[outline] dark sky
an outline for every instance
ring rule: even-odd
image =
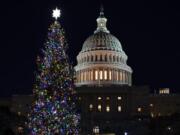
[[[0,43],[0,59],[1,63],[0,68],[0,84],[1,96],[5,96],[16,93],[30,93],[32,88],[35,68],[35,59],[46,40],[48,27],[54,21],[51,17],[52,9],[57,6],[61,8],[62,14],[60,21],[66,32],[66,37],[69,43],[69,52],[71,60],[75,65],[76,61],[76,57],[81,48],[84,41],[96,28],[96,18],[98,17],[100,4],[103,3],[105,10],[105,15],[108,19],[108,28],[112,34],[116,36],[121,42],[124,50],[129,57],[128,64],[133,68],[133,81],[134,85],[149,85],[152,89],[162,87],[169,87],[174,91],[180,91],[180,86],[179,82],[180,74],[180,23],[180,12],[179,3],[172,3],[165,0],[85,0],[8,0],[5,3],[1,2],[0,23],[1,40]]]

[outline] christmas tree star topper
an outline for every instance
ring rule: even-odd
[[[53,14],[52,14],[56,21],[61,15],[61,11],[56,7],[56,8],[57,9],[53,10]]]

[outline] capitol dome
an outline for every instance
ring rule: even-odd
[[[110,50],[115,51],[122,52],[122,49],[120,41],[114,36],[112,34],[105,32],[100,32],[102,31],[98,32],[87,38],[87,39],[84,43],[82,49],[81,53],[82,52],[84,52],[96,50]]]
[[[126,63],[128,58],[124,51],[123,52],[122,46],[120,42],[116,37],[111,34],[110,33],[106,26],[107,19],[105,18],[104,13],[102,8],[100,14],[100,15],[97,19],[97,28],[94,32],[94,34],[87,38],[84,43],[82,49],[78,55],[77,58],[77,64],[75,67],[76,79],[75,83],[76,87],[85,85],[88,86],[97,86],[118,85],[132,85],[132,70]]]

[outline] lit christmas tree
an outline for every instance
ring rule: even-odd
[[[42,57],[37,57],[37,63],[38,69],[36,77],[36,82],[34,86],[33,92],[34,98],[32,106],[31,111],[28,117],[29,121],[28,125],[30,130],[30,134],[33,135],[79,135],[79,114],[77,113],[76,104],[77,97],[74,88],[72,71],[72,67],[69,63],[68,58],[65,51],[66,51],[67,45],[64,35],[63,29],[61,27],[59,22],[57,21],[60,16],[60,10],[56,9],[57,10],[53,10],[53,16],[56,20],[51,26],[50,26],[48,34],[48,39],[45,45],[45,47],[42,51],[43,53]]]

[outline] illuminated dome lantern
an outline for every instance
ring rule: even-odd
[[[88,86],[99,86],[118,85],[127,85],[131,86],[132,82],[132,70],[126,63],[126,62],[128,58],[124,51],[123,50],[120,42],[116,37],[111,34],[110,33],[106,26],[107,19],[105,18],[104,13],[102,7],[101,10],[100,15],[97,19],[97,28],[94,33],[94,34],[87,38],[84,43],[82,49],[79,54],[78,53],[77,60],[78,64],[75,66],[76,80],[75,84],[77,87],[85,85]]]

